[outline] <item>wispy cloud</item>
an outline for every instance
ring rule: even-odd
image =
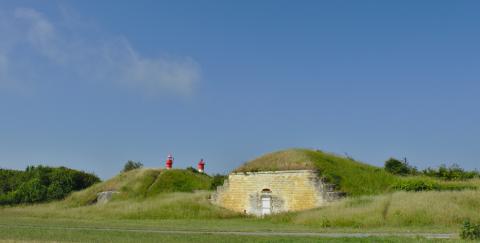
[[[35,83],[37,78],[49,79],[54,77],[41,77],[47,73],[39,71],[37,67],[39,63],[46,64],[55,67],[71,76],[75,76],[80,80],[86,80],[98,82],[106,82],[153,95],[165,92],[173,92],[178,94],[187,95],[192,92],[196,82],[200,79],[200,68],[197,62],[190,57],[145,57],[135,50],[126,38],[121,36],[110,36],[104,31],[101,36],[96,38],[90,33],[86,33],[85,29],[72,27],[65,29],[63,25],[57,21],[50,21],[47,16],[33,9],[27,8],[20,8],[10,12],[0,12],[0,33],[2,37],[0,41],[0,84],[19,82]]]

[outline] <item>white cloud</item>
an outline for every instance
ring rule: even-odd
[[[15,10],[14,15],[16,19],[25,21],[26,26],[26,32],[24,33],[29,43],[44,55],[52,60],[62,63],[65,62],[66,57],[66,53],[61,48],[61,46],[55,32],[53,25],[40,13],[32,9],[19,8]]]
[[[2,37],[0,41],[0,84],[6,80],[18,82],[35,77],[42,79],[49,79],[53,77],[44,77],[40,75],[49,75],[42,72],[38,75],[31,72],[37,72],[37,62],[47,63],[71,75],[83,80],[102,82],[108,82],[153,95],[165,92],[173,92],[178,94],[187,95],[193,91],[195,84],[200,79],[200,66],[190,57],[145,57],[135,50],[124,37],[112,37],[103,32],[101,37],[94,38],[91,33],[85,33],[83,28],[65,29],[63,25],[56,25],[41,13],[33,9],[20,8],[11,13],[0,13],[0,33]],[[25,58],[20,60],[18,53],[36,58]],[[33,83],[37,80],[28,80]]]

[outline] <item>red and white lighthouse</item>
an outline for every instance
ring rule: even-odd
[[[203,159],[201,159],[198,164],[197,167],[198,172],[203,173],[204,171],[205,163]]]
[[[172,155],[170,154],[169,154],[166,161],[166,168],[167,170],[172,169],[173,161],[174,160]]]

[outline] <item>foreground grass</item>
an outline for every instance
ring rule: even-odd
[[[449,242],[452,240],[430,240],[422,238],[394,237],[377,237],[355,238],[348,238],[344,237],[338,238],[331,238],[287,236],[254,236],[236,235],[188,234],[148,232],[116,231],[103,231],[87,229],[51,229],[28,227],[30,228],[12,227],[0,227],[0,241],[29,241],[40,242],[44,241],[79,242],[243,242],[320,242],[318,241],[327,242],[402,242],[415,240],[417,242]]]
[[[84,206],[72,206],[71,201],[56,202],[34,205],[10,207],[0,210],[0,214],[14,214],[21,216],[52,218],[94,219],[134,219],[138,220],[159,219],[216,219],[240,217],[242,216],[231,211],[214,206],[207,200],[211,192],[205,191],[200,191],[192,193],[183,193],[179,192],[173,193],[163,193],[147,198],[117,198],[106,204],[96,204]]]
[[[108,204],[73,207],[68,203],[60,202],[38,205],[0,208],[0,241],[38,241],[143,242],[259,242],[395,242],[415,241],[420,242],[439,242],[439,239],[429,240],[421,238],[383,237],[353,238],[322,238],[310,236],[271,236],[214,234],[208,232],[315,232],[332,233],[343,232],[428,233],[458,233],[461,223],[466,217],[474,221],[480,221],[480,193],[476,191],[454,191],[452,192],[424,192],[420,193],[400,192],[378,196],[366,196],[346,199],[329,207],[302,212],[282,214],[264,218],[256,218],[240,215],[210,205],[207,199],[209,192],[159,194],[155,196],[138,200],[115,200]],[[155,232],[160,231],[196,231],[192,233],[170,232]]]
[[[480,222],[480,191],[466,190],[468,191],[446,191],[438,192],[434,191],[426,192],[397,192],[389,194],[376,196],[367,196],[352,198],[336,203],[330,207],[321,208],[291,215],[287,214],[282,216],[272,217],[272,220],[284,221],[299,224],[322,227],[353,227],[366,229],[380,227],[421,227],[434,225],[454,229],[460,226],[464,220],[469,219],[474,222]]]
[[[212,242],[338,242],[404,242],[413,240],[417,242],[448,242],[452,240],[430,240],[419,237],[379,237],[349,238],[345,236],[337,238],[314,236],[282,235],[246,235],[232,234],[228,232],[263,232],[268,234],[278,232],[316,232],[329,233],[350,232],[354,233],[359,232],[410,233],[414,232],[423,233],[437,231],[426,228],[411,230],[389,228],[364,230],[349,228],[318,228],[301,225],[277,224],[268,220],[244,219],[183,220],[119,220],[105,219],[101,220],[81,219],[26,217],[20,217],[14,214],[2,213],[0,219],[0,241],[29,241],[40,242],[44,241],[99,242]],[[437,233],[447,233],[441,231]]]
[[[353,231],[366,231],[374,229],[393,229],[406,231],[411,230],[425,230],[429,232],[457,232],[465,219],[469,219],[473,222],[480,222],[480,192],[469,190],[464,191],[426,192],[398,192],[376,196],[365,196],[349,198],[326,207],[303,212],[279,214],[264,218],[256,218],[239,214],[211,205],[208,200],[209,192],[205,191],[192,193],[166,193],[143,199],[136,199],[116,200],[104,205],[94,205],[74,207],[64,201],[38,205],[0,208],[0,220],[9,218],[13,219],[26,218],[42,218],[52,220],[66,219],[83,221],[124,220],[131,222],[142,222],[164,220],[183,220],[200,222],[198,224],[220,229],[239,230],[246,228],[253,230],[257,228],[263,230],[291,229],[303,231],[321,231],[339,229]]]

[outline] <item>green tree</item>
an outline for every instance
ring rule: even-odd
[[[48,200],[52,200],[61,199],[65,197],[71,190],[68,190],[68,188],[64,188],[60,182],[59,182],[56,181],[49,185],[49,186],[47,190],[47,198]]]
[[[409,174],[411,170],[407,163],[405,162],[403,162],[394,158],[391,158],[385,162],[385,170],[393,174],[400,175],[405,175]]]
[[[90,186],[100,181],[96,175],[63,167],[33,166],[28,166],[25,171],[21,171],[0,169],[0,205],[8,205],[22,203],[33,203],[52,200],[62,199],[72,191],[76,190],[80,190]]]
[[[44,201],[47,199],[47,187],[43,185],[42,184],[40,179],[39,178],[35,178],[23,184],[18,188],[18,189],[15,194],[15,196],[19,202],[26,203],[32,203]]]

